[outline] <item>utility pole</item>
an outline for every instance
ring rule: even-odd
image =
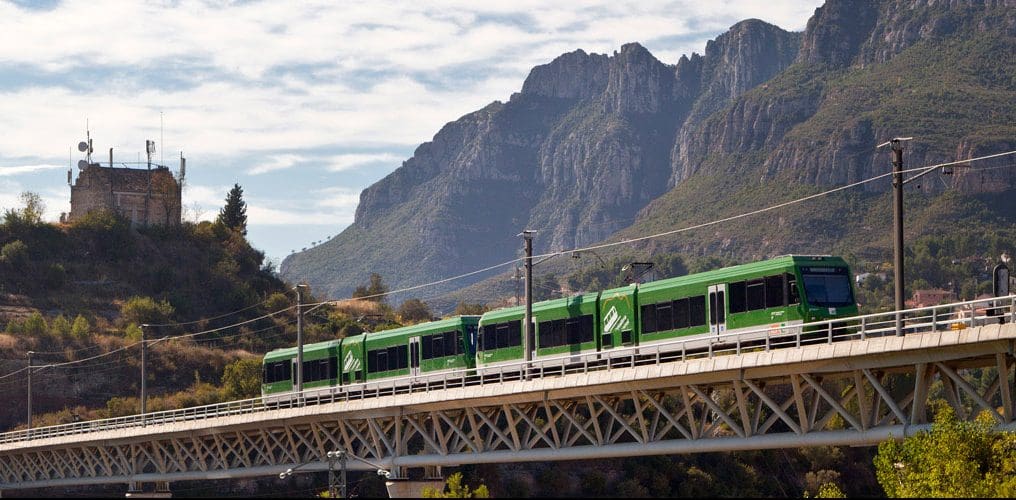
[[[895,293],[895,308],[897,312],[895,318],[896,336],[903,336],[901,311],[905,308],[904,301],[903,234],[903,150],[901,137],[890,140],[892,151],[894,197],[893,201],[894,215],[894,271]]]
[[[526,363],[526,369],[531,359],[531,348],[530,343],[532,336],[532,304],[533,300],[532,291],[532,238],[535,231],[531,230],[525,230],[518,235],[523,237],[525,242],[525,259],[526,279],[525,299],[526,303],[525,312],[525,324],[523,330],[523,340],[522,345],[524,352],[524,359]]]
[[[145,421],[147,394],[146,388],[147,352],[147,344],[145,330],[150,324],[140,324],[141,336],[141,370],[140,393],[140,410],[143,426]]]
[[[27,394],[27,429],[31,431],[32,423],[32,384],[33,362],[33,355],[36,354],[32,351],[27,351],[28,361],[28,371]]]
[[[894,238],[894,272],[895,306],[896,311],[895,322],[896,336],[903,336],[902,311],[905,307],[904,300],[903,226],[903,187],[906,182],[903,177],[903,149],[902,142],[913,139],[911,137],[897,137],[877,146],[876,149],[890,144],[892,150],[893,180],[893,216]],[[908,180],[913,180],[934,170],[935,169],[927,169],[920,174],[913,176]]]
[[[308,285],[304,284],[300,284],[295,287],[297,297],[297,364],[294,376],[296,392],[298,393],[298,398],[303,389],[303,375],[302,371],[303,361],[303,308],[302,299],[303,291]]]

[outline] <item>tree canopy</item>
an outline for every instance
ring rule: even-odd
[[[389,290],[388,286],[384,284],[381,276],[377,273],[371,273],[369,285],[361,285],[356,288],[351,296],[354,298],[363,298],[374,302],[385,303],[387,299],[386,295]]]
[[[1016,433],[991,431],[995,422],[988,412],[981,413],[973,422],[957,420],[952,408],[940,403],[932,428],[905,439],[902,443],[892,440],[881,443],[874,461],[878,481],[889,497],[968,497],[1016,497]]]
[[[237,231],[245,237],[247,233],[246,226],[247,222],[246,207],[246,202],[242,199],[243,190],[238,184],[234,184],[234,186],[228,193],[225,206],[220,210],[217,221],[226,227]]]

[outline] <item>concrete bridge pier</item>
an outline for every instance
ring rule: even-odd
[[[131,498],[172,498],[172,494],[170,490],[168,481],[157,481],[153,483],[146,483],[138,481],[132,481],[128,483],[128,490],[124,496]]]
[[[386,482],[386,487],[390,498],[421,498],[425,488],[432,488],[439,491],[443,491],[445,483],[440,466],[428,466],[424,468],[424,477],[421,479],[410,479],[405,472],[405,468],[397,467]]]

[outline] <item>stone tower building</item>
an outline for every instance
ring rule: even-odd
[[[179,225],[181,221],[181,185],[166,166],[161,166],[145,169],[103,167],[98,164],[92,163],[83,167],[71,189],[71,210],[65,221],[70,222],[83,216],[90,211],[98,209],[109,209],[119,213],[131,221],[131,225]]]

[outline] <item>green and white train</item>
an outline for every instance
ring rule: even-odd
[[[772,330],[813,322],[858,315],[849,267],[842,258],[830,256],[800,256],[792,255],[722,269],[534,303],[532,309],[534,329],[530,341],[532,366],[537,367],[551,360],[559,366],[563,357],[579,363],[584,356],[623,348],[634,352],[700,348],[723,339],[751,340],[764,338]],[[482,375],[517,367],[524,360],[523,339],[524,306],[494,310],[479,316],[463,316],[304,346],[304,390],[330,387],[335,391],[346,390],[345,386],[369,387],[398,376],[408,384],[447,376],[450,369],[465,375]],[[296,348],[271,351],[264,358],[263,396],[268,403],[284,401],[293,396]]]

